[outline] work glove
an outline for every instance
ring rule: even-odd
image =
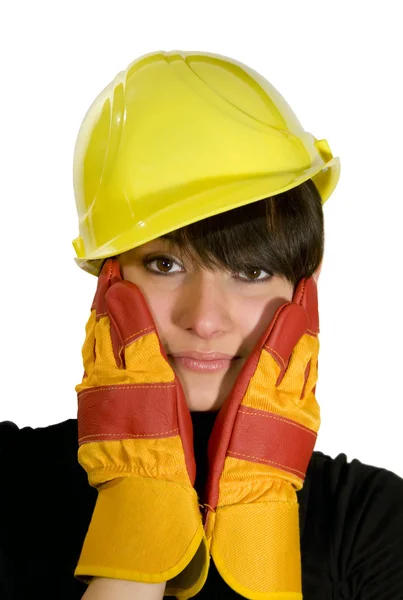
[[[233,590],[245,598],[264,600],[302,600],[301,567],[298,500],[296,493],[302,487],[315,444],[320,423],[320,409],[315,397],[319,346],[318,336],[319,330],[317,287],[313,277],[299,281],[292,300],[279,307],[269,325],[245,363],[230,393],[217,415],[208,443],[209,471],[204,495],[206,499],[205,528],[209,551],[221,576]]]
[[[134,283],[122,280],[119,263],[114,259],[108,259],[102,268],[86,329],[86,337],[82,350],[84,373],[82,383],[76,386],[78,397],[78,461],[88,474],[89,484],[98,490],[97,500],[74,575],[80,581],[89,584],[93,576],[112,578],[149,583],[167,582],[164,595],[188,598],[194,595],[202,588],[207,576],[209,559],[197,494],[194,488],[195,468],[192,420],[181,385],[171,367],[159,339],[153,319],[142,293]]]

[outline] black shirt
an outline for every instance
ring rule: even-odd
[[[70,419],[47,427],[19,429],[15,424],[8,421],[0,423],[0,455],[1,477],[0,500],[0,600],[74,600],[82,598],[88,586],[75,579],[74,572],[97,498],[97,490],[89,485],[86,473],[77,460],[78,442],[77,419]],[[345,453],[333,458],[314,450],[303,488],[297,493],[299,501],[303,600],[403,600],[403,479],[387,469],[366,465],[355,459],[348,463]],[[192,413],[197,474],[195,488],[199,493],[206,476],[206,454],[207,442],[216,413],[198,413]],[[210,599],[242,598],[223,581],[211,560],[208,578],[202,590],[193,598]]]

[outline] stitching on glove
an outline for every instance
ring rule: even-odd
[[[150,330],[154,330],[156,328],[153,326],[149,326],[149,327],[142,329],[137,332],[132,334],[127,338],[123,341],[123,343],[124,345],[127,341],[143,332]]]
[[[272,351],[278,357],[282,364],[284,370],[285,366],[286,366],[284,361],[280,354],[273,348],[272,347],[265,344],[264,347],[265,348]]]
[[[179,432],[179,428],[177,428],[172,430],[160,432],[161,433],[143,434],[137,434],[121,433],[117,434],[105,433],[94,434],[81,437],[79,441],[83,440],[89,437],[94,438],[94,437],[107,436],[111,437],[124,435],[130,438],[146,437],[150,437],[164,435],[175,432]]]
[[[157,385],[151,384],[147,385],[127,384],[122,384],[118,386],[98,386],[94,389],[82,390],[79,394],[80,397],[86,394],[95,393],[105,389],[110,390],[121,390],[140,389],[161,388],[165,388],[176,387],[176,383],[172,384],[168,384]]]
[[[300,429],[307,433],[311,434],[316,439],[316,433],[304,426],[298,423],[281,417],[273,414],[265,414],[249,412],[241,406],[239,409],[239,413],[246,414],[256,417],[267,418],[284,422],[290,425]]]
[[[123,344],[133,337],[136,336],[145,331],[155,329],[155,327],[153,326],[149,326],[149,327],[142,329],[134,333],[123,341]],[[108,313],[106,312],[102,313],[99,313],[97,316],[98,320],[100,317],[107,316],[108,316]]]
[[[237,453],[232,451],[228,451],[227,455],[235,456],[239,456],[248,458],[255,459],[259,462],[264,462],[273,465],[273,466],[282,468],[287,471],[291,471],[296,474],[301,475],[303,479],[305,477],[305,473],[296,469],[294,469],[288,466],[282,465],[279,463],[261,458],[262,457],[257,457],[246,454]]]

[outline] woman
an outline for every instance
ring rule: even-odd
[[[2,545],[8,597],[26,597],[46,581],[54,597],[95,599],[179,597],[222,598],[399,598],[403,593],[403,481],[393,473],[346,459],[345,453],[334,459],[313,450],[321,420],[315,392],[317,378],[319,325],[316,284],[323,255],[323,205],[337,185],[340,167],[326,143],[305,132],[279,92],[253,70],[230,59],[206,53],[157,52],[137,59],[98,96],[83,121],[75,150],[75,191],[81,234],[74,242],[78,266],[99,277],[82,350],[85,376],[78,386],[78,419],[41,430],[20,431],[10,423],[3,424],[1,434],[7,481],[17,485],[17,452],[42,446],[51,486],[47,493],[34,472],[39,505],[66,513],[53,524],[48,511],[38,519],[42,540],[31,534],[37,559],[24,560],[21,545],[35,512],[18,509],[24,525],[16,536],[11,525],[5,526]],[[4,500],[15,517],[18,494],[12,485]]]

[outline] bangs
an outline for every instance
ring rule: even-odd
[[[196,267],[211,270],[223,270],[238,271],[247,267],[255,266],[258,259],[267,261],[266,252],[262,252],[262,248],[267,240],[267,233],[264,224],[264,218],[265,206],[261,202],[216,215],[191,224],[161,237],[166,240],[171,247],[176,246],[182,257],[187,259]]]
[[[282,277],[294,285],[303,277],[310,277],[319,265],[323,257],[324,245],[324,230],[322,200],[313,182],[309,180],[294,188],[282,193],[202,220],[161,236],[171,247],[175,245],[182,258],[187,259],[197,268],[237,272],[257,268]]]

